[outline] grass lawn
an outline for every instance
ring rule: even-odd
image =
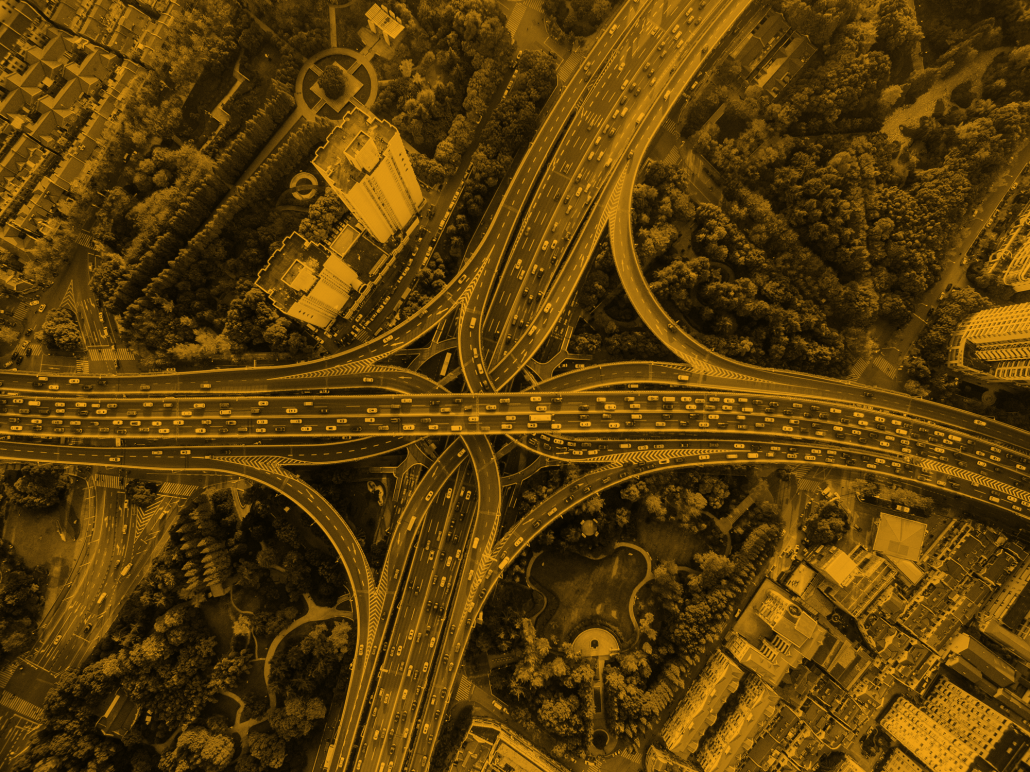
[[[689,566],[696,551],[706,551],[706,543],[676,523],[651,521],[639,523],[636,543],[650,554],[654,566],[660,562],[670,560],[681,566]]]
[[[201,604],[200,609],[209,627],[218,640],[217,651],[219,657],[224,657],[230,652],[232,635],[232,620],[230,614],[230,602],[228,594],[216,599],[208,600]]]
[[[646,575],[646,561],[639,552],[621,547],[602,560],[593,560],[573,554],[546,553],[535,562],[532,569],[532,579],[552,592],[559,598],[560,606],[547,623],[545,633],[566,641],[574,628],[590,616],[602,616],[617,626],[624,641],[633,640],[634,633],[629,614],[629,603],[631,592]]]
[[[250,588],[234,585],[231,591],[232,600],[234,604],[240,611],[251,612],[256,612],[261,610],[263,602],[260,594]]]

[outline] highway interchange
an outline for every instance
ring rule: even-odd
[[[601,490],[658,468],[728,463],[848,465],[904,481],[936,487],[1019,518],[1029,511],[1030,439],[1025,432],[948,407],[828,379],[749,367],[714,355],[676,327],[650,293],[634,252],[629,217],[633,184],[649,143],[681,94],[744,16],[745,4],[713,0],[702,10],[698,0],[642,0],[623,4],[544,117],[532,144],[519,162],[486,233],[449,285],[414,316],[379,337],[329,358],[283,367],[79,377],[5,372],[0,417],[0,451],[5,459],[155,470],[218,473],[259,481],[293,500],[330,537],[349,575],[356,610],[355,654],[345,694],[331,711],[318,761],[328,769],[384,772],[424,768],[440,728],[472,625],[504,567],[556,519]],[[574,370],[542,380],[523,376],[528,363],[558,327],[606,226],[623,285],[645,324],[683,361],[679,364],[628,362]],[[443,448],[399,515],[380,576],[373,573],[348,526],[327,501],[286,467],[335,463],[390,453],[430,436]],[[496,458],[502,439],[548,457],[594,465],[541,503],[498,539],[504,496]],[[383,362],[446,320],[454,326],[466,393],[453,393],[424,375]]]

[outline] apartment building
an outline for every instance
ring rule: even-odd
[[[379,119],[360,106],[354,104],[315,154],[313,165],[343,201],[362,227],[383,245],[398,234],[411,232],[418,224],[418,212],[424,204],[424,198],[399,132],[389,123]]]
[[[976,380],[988,383],[1030,383],[1030,303],[1019,303],[977,312],[959,325],[950,341],[948,363],[949,367],[970,376]]]

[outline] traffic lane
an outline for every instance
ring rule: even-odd
[[[384,707],[378,727],[383,733],[380,744],[372,750],[372,757],[364,758],[362,766],[376,766],[382,756],[395,759],[403,757],[413,726],[417,723],[418,705],[423,701],[422,682],[434,657],[439,656],[448,662],[449,652],[437,645],[440,628],[446,628],[446,615],[451,595],[460,584],[461,568],[461,551],[466,542],[471,524],[462,516],[458,531],[451,525],[447,534],[438,544],[439,550],[430,560],[421,563],[428,586],[421,594],[412,587],[413,579],[408,584],[398,614],[398,623],[390,642],[391,649],[384,670],[391,676],[380,686]]]
[[[532,339],[532,336],[524,336],[520,342],[522,350],[513,357],[513,361],[505,368],[501,367],[499,363],[494,365],[491,369],[491,379],[497,382],[505,383],[522,369],[529,357],[544,341],[551,331],[549,327],[554,325],[542,326],[536,339]],[[688,66],[685,59],[681,60],[678,65],[674,65],[671,57],[670,60],[663,65],[659,64],[662,69],[662,75],[672,74],[676,67],[684,68]],[[602,137],[599,135],[594,137],[594,143],[590,146],[598,148]],[[651,82],[651,86],[655,85],[658,76],[653,76]],[[567,300],[560,302],[555,300],[562,308]],[[597,151],[592,151],[588,158],[592,161],[593,154]],[[650,60],[642,66],[651,67]],[[539,321],[540,314],[538,313],[535,321]],[[648,70],[648,74],[654,71],[652,68]],[[599,124],[601,119],[593,119]],[[516,350],[520,349],[520,345],[516,344]],[[586,187],[589,192],[589,182]],[[602,200],[607,196],[600,196]],[[640,123],[639,117],[636,124]],[[628,77],[624,83],[630,80]],[[611,105],[607,105],[605,109]]]
[[[646,411],[651,410],[659,410],[663,408],[654,404],[648,403],[638,404],[635,408],[631,402],[628,411],[624,405],[606,406],[614,411],[607,415],[607,426],[605,427],[605,417],[604,413],[600,422],[591,421],[593,414],[581,414],[577,416],[564,416],[574,420],[573,426],[580,431],[577,433],[587,434],[593,431],[602,431],[604,427],[608,429],[617,428],[628,428],[636,423],[634,410]],[[551,422],[554,417],[559,415],[558,411],[565,409],[565,405],[556,405],[552,404],[543,408],[553,412],[546,415],[537,416],[531,413],[523,416],[517,416],[513,419],[507,415],[502,416],[504,420],[515,420],[519,425],[503,423],[499,426],[491,422],[479,422],[474,425],[468,425],[464,427],[470,431],[487,432],[492,432],[499,429],[514,432],[535,430],[539,428],[556,430],[565,428],[564,425]],[[875,438],[880,446],[887,447],[882,443],[899,442],[903,444],[907,441],[902,437],[898,437],[890,431],[884,431],[881,436],[876,431],[888,420],[881,416],[871,416],[873,421],[879,421],[881,426],[859,419],[858,424],[866,424],[862,429],[850,428],[850,434],[857,436],[859,441],[868,441],[867,437]],[[1026,456],[1016,456],[1009,458],[1012,454],[997,447],[989,444],[989,440],[984,440],[978,437],[967,437],[960,438],[965,444],[951,452],[971,453],[975,452],[982,457],[984,449],[990,448],[993,453],[1006,452],[1007,457],[1003,459],[990,458],[996,463],[1003,463],[1007,465],[1011,461],[1026,461]],[[832,416],[829,422],[806,421],[797,431],[801,432],[810,430],[817,431],[833,431],[838,433],[842,430],[841,426],[832,424],[838,420],[848,424],[849,419]],[[645,421],[640,428],[652,431],[663,431],[683,427],[675,424],[670,426],[668,422],[659,422],[653,416],[648,416],[654,425]],[[788,419],[784,417],[792,412],[785,409],[781,412],[785,415],[766,416],[763,420],[768,422],[788,420],[796,424],[800,423],[798,419]],[[918,430],[930,431],[932,424],[924,427],[916,426],[910,421],[905,420],[905,426],[914,426]],[[946,445],[953,444],[941,431],[935,430],[942,437],[939,441]],[[671,407],[665,404],[664,409],[673,410],[683,406],[678,405]],[[751,416],[740,416],[735,420],[752,420]],[[580,404],[577,409],[583,410],[591,407],[587,404]],[[678,422],[682,422],[686,416],[676,413]],[[791,432],[795,429],[782,426],[780,431]],[[854,410],[853,415],[861,417],[866,414]],[[85,451],[75,451],[73,455],[80,456],[84,455]],[[746,429],[757,429],[762,425],[757,423],[755,427],[747,426]],[[533,418],[543,421],[543,426],[537,425]],[[25,453],[33,453],[36,449],[31,448],[25,449]],[[812,406],[813,409],[826,409],[826,405],[821,406]],[[891,418],[891,424],[898,424],[898,418]],[[728,416],[708,416],[714,420]],[[830,406],[830,410],[839,413],[839,409]],[[649,399],[658,399],[657,395],[649,395]],[[459,418],[449,418],[450,422],[460,420]],[[985,462],[978,462],[979,467],[985,466]],[[333,451],[325,450],[322,454],[328,454]],[[673,414],[669,414],[668,418],[673,421]],[[721,405],[722,409],[726,410],[729,406]],[[897,434],[904,434],[906,430],[901,430]],[[577,417],[586,420],[574,421]],[[794,403],[798,407],[804,407],[799,403]],[[741,428],[741,424],[736,424],[735,428]],[[684,407],[694,408],[694,405],[688,405]],[[666,426],[660,426],[659,423],[666,423]],[[771,408],[766,408],[766,412],[770,412]],[[709,428],[704,426],[699,424],[700,428]],[[959,435],[950,435],[955,439]],[[525,420],[525,427],[520,423]],[[664,397],[664,399],[674,399],[671,397]],[[536,410],[542,409],[538,404]],[[772,401],[772,405],[779,404]],[[109,461],[116,457],[109,457]],[[202,450],[210,452],[207,448]],[[509,404],[508,409],[513,409]],[[287,426],[287,431],[292,428]],[[849,436],[850,440],[856,439]],[[743,402],[747,398],[741,398]],[[774,425],[768,428],[776,428]],[[976,427],[980,430],[984,427]],[[520,406],[516,405],[514,410]],[[571,409],[577,408],[573,405]],[[894,427],[887,427],[888,430]]]

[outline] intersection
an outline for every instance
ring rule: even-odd
[[[474,620],[505,567],[556,519],[605,488],[664,467],[727,464],[803,464],[849,466],[958,495],[1017,520],[1030,513],[1030,437],[1023,431],[942,405],[820,377],[751,367],[720,357],[677,328],[650,292],[633,248],[630,214],[633,188],[649,143],[681,94],[747,9],[743,3],[713,0],[688,27],[689,0],[638,0],[622,5],[546,116],[516,170],[485,236],[444,290],[415,315],[379,337],[329,358],[283,367],[231,369],[203,372],[38,377],[28,373],[4,372],[0,413],[0,456],[6,459],[140,469],[223,473],[259,481],[293,500],[327,533],[347,571],[355,603],[355,654],[345,697],[326,726],[318,762],[326,769],[385,772],[426,767]],[[521,374],[560,323],[606,227],[623,286],[639,316],[681,363],[629,362],[588,367],[534,383]],[[382,570],[375,575],[350,529],[327,501],[290,471],[289,466],[339,463],[388,453],[424,438],[454,440],[444,447],[399,516]],[[576,481],[558,490],[499,538],[502,491],[493,438],[505,438],[537,454],[594,466]],[[391,366],[386,360],[447,320],[454,323],[465,393],[451,392],[426,375]]]

